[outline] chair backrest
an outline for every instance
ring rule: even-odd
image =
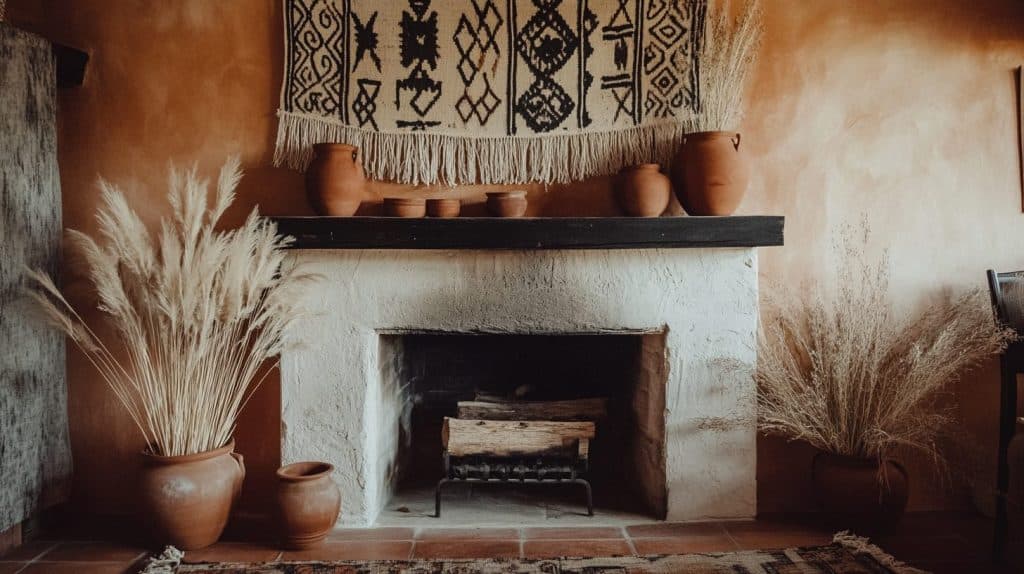
[[[987,270],[991,299],[996,315],[1000,322],[1024,334],[1024,271],[1018,271],[998,273],[992,270]]]

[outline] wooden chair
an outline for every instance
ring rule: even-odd
[[[1017,373],[1024,373],[1024,341],[1018,341],[1010,345],[1000,358],[1001,376],[1001,385],[999,415],[999,442],[996,493],[997,498],[996,517],[993,550],[996,560],[1001,559],[1006,548],[1008,537],[1008,513],[1007,502],[1009,482],[1009,469],[1007,457],[1008,446],[1014,434],[1017,415]],[[1008,293],[1019,284],[1024,288],[1024,271],[998,273],[988,269],[987,274],[993,307],[997,318],[1001,323],[1012,327],[1024,336],[1024,298],[1008,297]]]

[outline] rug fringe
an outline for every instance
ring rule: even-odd
[[[162,553],[156,556],[150,556],[138,574],[173,574],[176,568],[180,565],[184,552],[172,546],[166,546]]]
[[[641,163],[658,163],[669,167],[683,134],[693,130],[689,122],[673,121],[618,130],[518,137],[457,135],[425,132],[380,132],[360,129],[316,116],[278,110],[279,123],[273,164],[303,171],[312,159],[312,144],[324,142],[345,142],[361,148],[364,168],[369,178],[408,184],[483,184],[566,183],[616,173],[621,167]]]
[[[910,566],[892,556],[877,546],[871,543],[868,538],[855,535],[849,531],[841,531],[834,535],[833,542],[838,544],[846,548],[855,554],[868,554],[877,561],[893,570],[898,574],[928,574],[928,572]]]

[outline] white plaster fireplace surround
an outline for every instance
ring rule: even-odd
[[[753,517],[756,510],[755,386],[751,376],[756,360],[755,342],[758,312],[757,258],[754,248],[484,251],[480,250],[300,249],[293,252],[295,262],[324,275],[310,303],[315,315],[302,326],[304,345],[282,357],[282,461],[321,460],[334,464],[343,499],[340,525],[371,526],[390,497],[399,412],[383,381],[379,357],[380,334],[410,332],[475,332],[521,334],[664,332],[666,349],[665,460],[668,520]]]

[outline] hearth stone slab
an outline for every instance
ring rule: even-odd
[[[753,517],[756,509],[755,386],[751,377],[755,363],[758,295],[756,251],[749,248],[724,249],[580,251],[511,251],[295,250],[291,260],[324,276],[310,300],[311,315],[300,328],[304,344],[282,356],[282,454],[285,463],[312,459],[333,462],[343,498],[341,525],[371,526],[390,498],[403,409],[400,390],[386,383],[379,353],[381,333],[426,332],[489,333],[664,333],[666,342],[666,448],[667,520]]]

